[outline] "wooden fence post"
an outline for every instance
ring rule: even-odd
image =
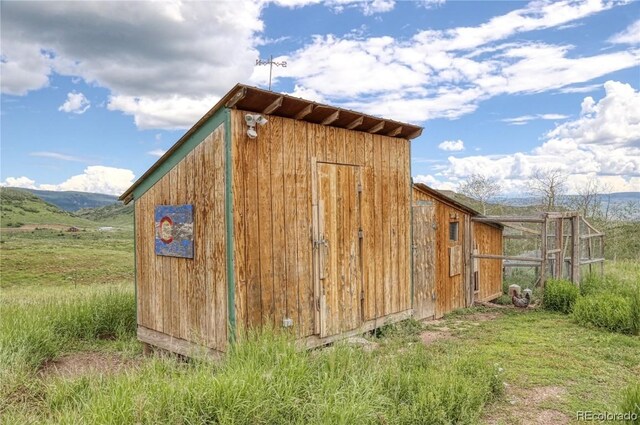
[[[571,280],[574,284],[579,285],[580,283],[580,216],[576,215],[571,217],[571,221],[572,233],[571,238],[572,242],[571,263]]]

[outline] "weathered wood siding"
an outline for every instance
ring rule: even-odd
[[[414,299],[413,306],[415,318],[419,320],[435,317],[436,275],[436,235],[435,218],[436,206],[434,202],[422,200],[418,201],[414,200],[413,213],[413,287]]]
[[[468,214],[465,212],[445,203],[440,199],[414,188],[413,193],[414,204],[418,201],[430,201],[435,204],[436,244],[435,248],[436,252],[435,271],[436,275],[435,282],[436,299],[435,304],[435,317],[438,318],[455,309],[465,307],[465,288],[464,288],[466,272],[465,268],[464,245],[467,229],[465,225],[468,221]],[[457,241],[450,241],[449,223],[458,221],[458,236]]]
[[[225,169],[224,124],[220,126],[135,202],[136,270],[138,325],[150,330],[184,340],[198,343],[223,352],[227,341],[227,296],[225,210]],[[171,205],[192,203],[194,223],[194,259],[189,259],[155,255],[154,206],[159,205]]]
[[[283,318],[291,318],[296,335],[302,337],[316,334],[317,313],[314,287],[312,182],[317,179],[311,174],[317,161],[359,166],[362,189],[360,209],[360,218],[363,234],[361,242],[362,317],[366,321],[411,309],[410,276],[410,181],[409,144],[407,140],[353,131],[268,115],[269,123],[257,129],[259,136],[252,140],[247,137],[243,111],[231,110],[233,196],[236,318],[239,327],[282,326]]]
[[[486,301],[494,299],[498,297],[502,294],[502,282],[503,276],[502,265],[502,261],[498,260],[482,259],[476,259],[478,284],[478,291],[474,299],[481,301]],[[498,227],[485,223],[477,222],[473,222],[474,244],[474,248],[478,249],[478,253],[501,255],[503,254],[503,243],[502,230]]]

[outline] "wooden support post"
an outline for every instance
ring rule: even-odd
[[[547,230],[548,220],[545,215],[545,217],[541,226],[541,254],[542,260],[540,268],[540,286],[544,289],[546,279],[547,253]]]
[[[604,258],[605,258],[605,240],[603,235],[600,239],[601,243],[601,257]],[[601,262],[600,265],[600,270],[601,278],[604,278],[604,262]]]
[[[571,255],[571,280],[574,284],[579,285],[580,283],[580,217],[577,215],[571,218],[571,226],[572,230],[571,239],[572,250]]]
[[[555,240],[555,248],[559,250],[555,257],[555,279],[563,279],[563,267],[564,263],[563,254],[563,219],[561,218],[556,219]]]
[[[465,282],[466,302],[468,307],[472,306],[474,301],[474,294],[472,278],[473,274],[473,260],[471,257],[473,240],[472,231],[472,227],[470,219],[468,215],[465,215],[464,219],[465,231],[464,257],[465,265],[465,272],[464,276]]]

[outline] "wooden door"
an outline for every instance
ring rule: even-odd
[[[413,256],[414,290],[414,317],[419,320],[435,316],[435,301],[436,297],[435,284],[436,272],[435,268],[436,238],[435,205],[430,201],[416,201],[416,205],[413,206]]]
[[[360,170],[358,166],[326,163],[317,163],[316,170],[317,216],[315,233],[316,237],[314,252],[316,256],[316,285],[319,315],[317,329],[321,338],[358,328],[362,321],[362,289],[360,262],[360,223],[359,192]]]

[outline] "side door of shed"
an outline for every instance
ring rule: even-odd
[[[435,307],[436,293],[435,289],[436,271],[436,233],[435,206],[432,201],[428,201],[418,200],[413,207],[413,271],[414,293],[414,317],[419,320],[435,316]]]
[[[317,218],[314,222],[316,239],[314,253],[316,257],[316,298],[319,302],[318,324],[317,329],[320,337],[327,337],[355,329],[360,326],[362,319],[362,286],[360,236],[360,203],[360,166],[317,162],[316,169]]]

